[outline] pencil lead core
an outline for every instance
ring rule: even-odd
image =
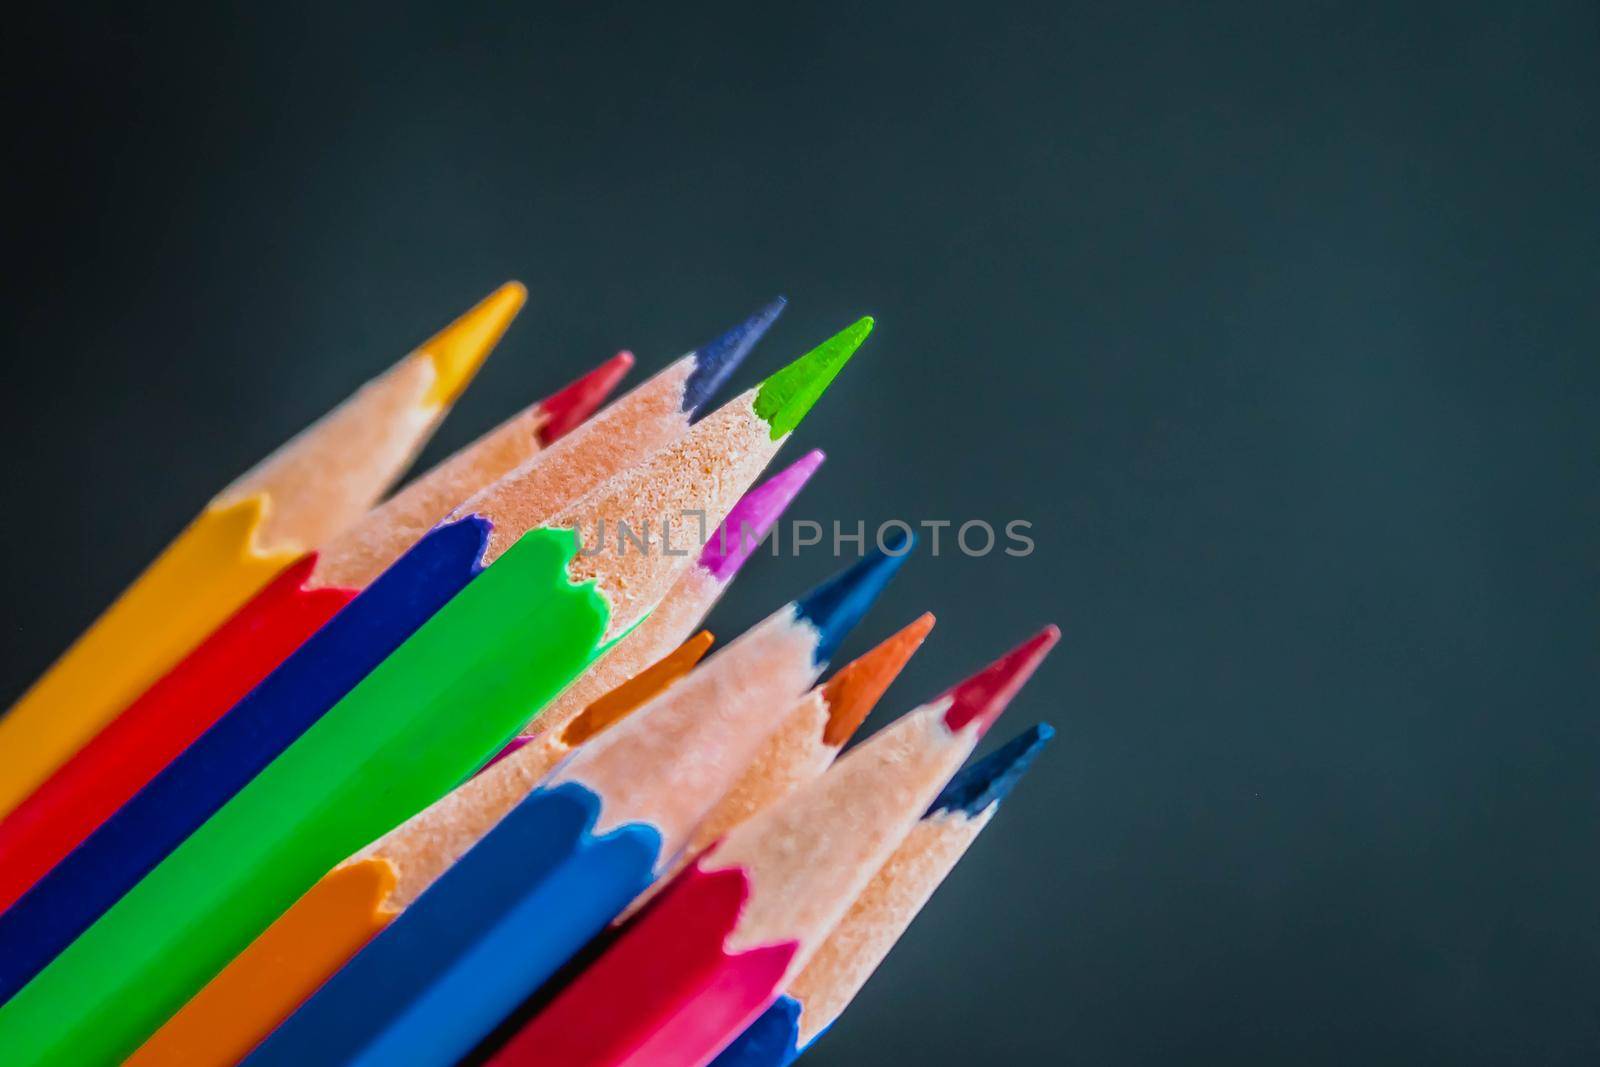
[[[809,621],[818,631],[818,643],[813,658],[819,665],[830,659],[839,645],[864,615],[903,563],[914,544],[914,537],[905,533],[893,542],[870,552],[858,562],[805,595],[796,603],[796,615]]]
[[[1026,773],[1036,757],[1055,734],[1051,725],[1040,723],[1026,730],[986,757],[976,762],[953,777],[928,810],[928,815],[955,810],[974,817],[1004,799]]]
[[[540,406],[547,418],[537,434],[542,445],[548,446],[587,420],[602,404],[635,363],[631,352],[622,351],[542,401]]]
[[[821,450],[813,450],[741,497],[703,548],[697,563],[721,584],[730,581],[826,457]]]
[[[786,299],[779,296],[738,325],[696,351],[695,368],[684,384],[683,410],[689,414],[691,421],[697,420],[715,393],[749,353],[786,306]]]
[[[498,343],[525,302],[528,290],[519,282],[507,282],[420,346],[417,351],[427,354],[433,361],[436,377],[426,397],[426,402],[441,407],[454,402]]]
[[[828,720],[824,732],[823,743],[835,748],[841,747],[858,728],[922,643],[935,624],[933,613],[924,614],[868,652],[842,667],[823,687],[823,696],[828,708]]]
[[[945,724],[951,732],[959,731],[969,723],[977,722],[979,737],[988,730],[1060,638],[1057,626],[1049,625],[1013,650],[956,686],[945,694],[952,701],[945,715]]]
[[[864,317],[769,377],[761,384],[755,403],[755,413],[770,425],[772,439],[776,440],[790,432],[797,426],[872,330],[875,322],[871,317]]]

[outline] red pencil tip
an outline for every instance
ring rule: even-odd
[[[952,701],[943,718],[947,727],[954,733],[970,723],[977,722],[979,737],[990,728],[1060,638],[1060,631],[1055,625],[1050,625],[979,672],[960,683],[945,694]]]
[[[596,411],[634,364],[634,357],[629,351],[621,351],[613,357],[544,400],[540,406],[547,420],[539,431],[541,445],[548,446],[577,427]]]

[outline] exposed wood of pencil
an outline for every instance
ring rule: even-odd
[[[0,816],[11,810],[107,723],[301,553],[334,535],[372,506],[402,473],[514,317],[526,294],[520,285],[510,282],[405,359],[272,454],[222,492],[204,510],[0,719]]]
[[[507,328],[527,296],[523,285],[507,283],[388,371],[270,455],[220,493],[213,506],[223,506],[261,493],[271,501],[257,533],[257,547],[267,552],[287,546],[300,551],[323,543],[370,509],[405,469]]]
[[[738,867],[750,881],[749,895],[739,921],[725,946],[730,955],[762,944],[795,941],[799,947],[789,969],[794,974],[897,845],[977,742],[976,730],[965,736],[951,734],[940,721],[944,709],[936,704],[906,715],[837,761],[827,774],[797,790],[783,803],[742,824],[699,862],[706,871]]]
[[[772,440],[769,425],[752,410],[756,391],[752,390],[696,423],[693,431],[638,464],[639,477],[614,477],[583,498],[563,507],[541,524],[554,528],[577,529],[583,537],[602,529],[610,532],[610,544],[591,546],[593,554],[580,554],[567,570],[575,583],[594,581],[611,608],[611,621],[606,640],[622,635],[650,610],[685,571],[702,543],[702,512],[719,523],[774,455],[782,439]],[[655,547],[643,553],[631,547],[619,548],[616,539],[623,524],[633,531],[651,530]],[[503,548],[492,536],[484,560],[491,563]],[[661,545],[672,544],[674,552],[688,550],[681,559],[667,554]],[[713,481],[705,473],[714,469],[722,473]],[[560,446],[545,454],[554,457]]]
[[[814,633],[787,608],[758,624],[626,721],[575,752],[551,777],[550,785],[577,780],[602,798],[602,806],[593,832],[598,836],[626,823],[647,822],[661,834],[661,854],[668,857],[681,848],[693,826],[737,778],[777,722],[780,712],[813,683],[817,672]]]
[[[823,773],[922,643],[935,621],[932,614],[925,614],[837,672],[827,683],[809,692],[780,723],[736,783],[694,831],[684,857],[691,858],[758,812],[763,811],[803,784]]]
[[[328,587],[363,588],[447,514],[471,496],[532,459],[559,438],[549,435],[553,397],[534,403],[433,467],[375,508],[320,549],[308,588]],[[558,396],[579,391],[585,407],[562,407],[564,417],[576,416],[580,422],[632,366],[632,355],[624,351],[567,387]]]
[[[1040,724],[1030,728],[988,756],[964,769],[953,779],[874,876],[785,992],[800,1007],[795,1044],[802,1049],[837,1019],[997,811],[1001,803],[1054,733],[1048,725]]]
[[[781,301],[722,334],[717,340],[680,358],[554,445],[547,454],[533,459],[471,497],[457,511],[457,515],[478,514],[493,521],[488,559],[500,555],[523,531],[541,525],[557,508],[682,435],[700,414],[721,382],[734,370],[762,336],[782,306]]]
[[[528,725],[525,736],[538,737],[561,729],[592,702],[640,669],[641,664],[653,661],[681,643],[703,619],[724,592],[754,548],[825,458],[815,449],[746,494],[724,520],[701,551],[697,564],[687,569],[646,620],[617,643],[606,655]],[[748,538],[731,552],[721,551],[719,538]]]
[[[354,856],[348,864],[379,857],[395,870],[396,884],[387,901],[395,909],[404,909],[532,790],[578,744],[602,732],[670,688],[694,667],[713,642],[710,633],[701,633],[615,691],[599,699],[558,736],[524,746],[468,781]]]
[[[792,977],[890,854],[1057,641],[1059,633],[1050,626],[936,700],[902,717],[837,761],[829,772],[735,829],[698,863],[707,871],[738,867],[750,881],[749,897],[726,947],[730,951],[792,939],[800,945],[788,971]]]
[[[580,716],[583,729],[543,745],[525,747],[472,779],[331,871],[294,904],[150,1038],[128,1062],[128,1067],[161,1067],[178,1062],[194,1067],[225,1067],[236,1062],[387,923],[407,907],[528,792],[584,735],[590,736],[621,719],[688,672],[711,644],[711,634],[703,633],[592,705],[593,717]]]

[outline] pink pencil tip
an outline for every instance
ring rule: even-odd
[[[979,736],[987,732],[1060,638],[1060,630],[1054,625],[1048,625],[1035,635],[982,670],[959,684],[945,694],[952,701],[943,718],[947,728],[953,732],[959,731],[969,723],[976,722]]]
[[[525,736],[519,736],[514,738],[509,742],[476,773],[481,773],[514,753],[529,743],[533,738]]]
[[[720,583],[729,582],[826,457],[821,450],[812,450],[792,464],[745,494],[735,505],[705,545],[698,564]]]
[[[580,425],[601,406],[609,395],[634,364],[632,352],[622,351],[544,400],[540,405],[547,419],[539,433],[541,444],[548,446]]]

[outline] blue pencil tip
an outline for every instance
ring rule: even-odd
[[[692,421],[698,418],[715,393],[749,353],[786,306],[786,299],[779,296],[744,321],[696,351],[696,366],[684,384],[683,410],[689,414]]]
[[[796,615],[807,620],[818,630],[819,636],[813,660],[819,664],[831,659],[840,644],[865,614],[902,564],[916,541],[909,533],[881,542],[881,547],[870,552],[858,562],[814,589],[796,602]]]
[[[752,1023],[713,1061],[709,1067],[787,1067],[799,1056],[797,1048],[801,1005],[789,995],[782,995]]]
[[[930,807],[927,814],[931,815],[943,811],[960,811],[970,816],[976,816],[990,806],[1003,800],[1027,771],[1035,758],[1056,732],[1050,725],[1040,723],[1023,732],[986,757],[976,762],[953,777]]]

